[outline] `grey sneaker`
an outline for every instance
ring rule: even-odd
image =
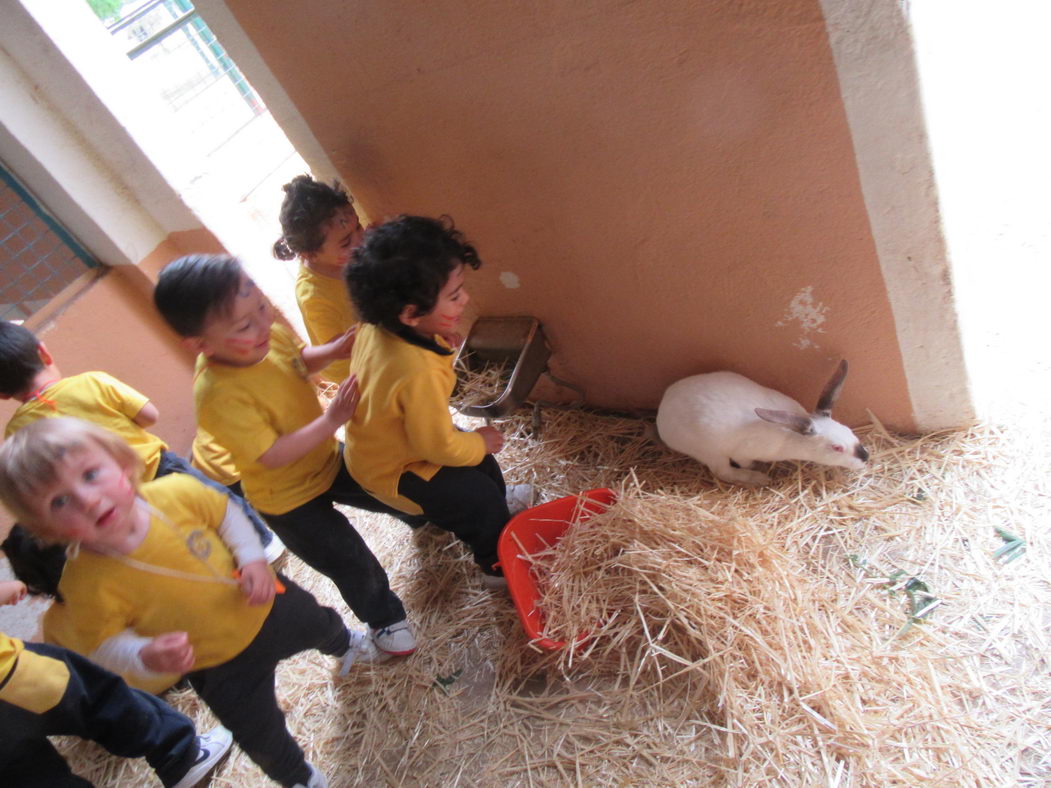
[[[512,517],[533,506],[535,495],[535,491],[533,485],[529,484],[516,484],[507,486],[505,497],[509,511]]]
[[[217,726],[204,734],[196,737],[198,752],[194,763],[186,773],[173,788],[192,788],[204,779],[228,752],[232,743],[232,734],[225,727]]]
[[[501,575],[491,575],[482,573],[481,584],[483,588],[491,590],[505,590],[509,587],[506,578]]]
[[[298,783],[292,788],[328,788],[327,778],[312,764],[308,762],[307,765],[310,770],[311,774],[306,784]]]
[[[376,629],[370,629],[370,634],[373,642],[380,651],[392,656],[405,656],[414,652],[416,648],[416,641],[407,620],[403,620],[389,626]]]
[[[373,641],[369,634],[360,630],[347,630],[350,637],[350,643],[348,649],[342,656],[338,676],[346,676],[355,663],[369,663],[376,664],[386,661],[391,655],[380,650]]]

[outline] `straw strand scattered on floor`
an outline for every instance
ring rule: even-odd
[[[1051,575],[1047,560],[1049,432],[990,426],[920,437],[893,436],[876,421],[861,432],[873,459],[864,473],[782,464],[768,489],[720,486],[695,462],[654,445],[641,421],[545,408],[539,440],[532,436],[529,411],[498,424],[509,440],[499,458],[509,482],[533,482],[544,501],[604,485],[619,490],[619,503],[608,513],[572,530],[558,549],[533,556],[548,576],[546,609],[552,634],[592,633],[582,649],[550,653],[531,647],[505,594],[481,589],[478,574],[459,542],[429,527],[415,532],[386,517],[349,512],[388,572],[417,629],[420,647],[410,658],[355,669],[347,679],[334,678],[335,661],[310,652],[282,664],[277,687],[292,732],[333,785],[444,786],[644,785],[1035,786],[1051,783]],[[90,744],[63,742],[74,768],[101,786],[149,784],[146,764],[109,757]],[[239,752],[218,770],[212,786],[266,785],[259,770]],[[292,559],[285,571],[353,621],[331,583]],[[1025,539],[1027,554],[1007,564],[992,555],[1004,542],[995,527]],[[210,718],[190,691],[168,698],[206,727]],[[937,604],[910,625],[911,603]]]

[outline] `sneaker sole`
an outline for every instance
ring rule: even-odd
[[[377,649],[380,653],[392,656],[407,656],[412,654],[415,652],[416,648],[404,651],[388,651],[381,648],[377,645]]]

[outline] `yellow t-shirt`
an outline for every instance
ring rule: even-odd
[[[240,474],[229,451],[219,444],[211,434],[199,427],[195,435],[192,447],[191,464],[217,482],[226,486],[234,484],[240,480]]]
[[[220,665],[239,654],[257,635],[273,604],[249,605],[233,577],[236,562],[216,530],[224,518],[229,497],[184,474],[172,474],[141,486],[140,495],[153,510],[144,541],[126,556],[103,555],[84,549],[66,563],[58,588],[65,602],[53,604],[43,618],[44,639],[88,656],[105,640],[130,628],[139,636],[154,637],[169,632],[186,631],[195,654],[194,670]],[[142,676],[131,674],[123,676],[130,685],[152,691],[165,682],[168,687],[177,677],[144,681]]]
[[[69,672],[66,662],[25,650],[23,641],[0,632],[0,700],[40,715],[56,706],[61,700],[68,686]]]
[[[357,320],[345,282],[341,279],[335,279],[315,272],[301,264],[296,280],[295,294],[311,344],[324,344],[348,330]],[[340,383],[349,375],[349,359],[333,361],[318,374],[327,381]]]
[[[453,424],[448,404],[455,382],[452,355],[444,356],[406,341],[377,325],[363,324],[359,327],[350,370],[358,375],[361,399],[351,420],[347,423],[344,459],[351,474],[365,490],[383,502],[410,514],[420,514],[420,507],[397,493],[398,482],[403,472],[410,471],[429,481],[442,466],[460,467],[478,465],[486,455],[484,439],[478,433],[458,431]]]
[[[9,436],[22,427],[42,418],[63,416],[79,418],[105,428],[121,436],[142,459],[144,466],[143,481],[152,480],[156,474],[162,452],[169,447],[166,443],[137,424],[133,420],[148,402],[149,398],[121,381],[104,372],[92,371],[63,378],[49,385],[33,398],[20,405],[6,426],[5,437]]]
[[[338,444],[334,437],[327,439],[299,460],[279,468],[267,469],[257,460],[282,436],[302,428],[320,416],[322,411],[315,389],[309,380],[301,354],[302,345],[286,327],[276,324],[272,327],[270,348],[266,358],[252,366],[242,367],[210,362],[202,356],[198,360],[194,391],[198,424],[228,450],[240,472],[244,493],[256,509],[264,513],[283,514],[325,492],[335,479],[340,463]]]

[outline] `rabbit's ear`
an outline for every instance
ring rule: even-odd
[[[810,417],[786,411],[761,408],[755,408],[755,414],[765,421],[786,426],[803,435],[809,435],[814,433],[813,423]]]
[[[814,411],[815,415],[829,417],[833,406],[841,391],[848,369],[847,361],[845,359],[840,362],[838,367],[826,385],[819,399],[816,407]]]

